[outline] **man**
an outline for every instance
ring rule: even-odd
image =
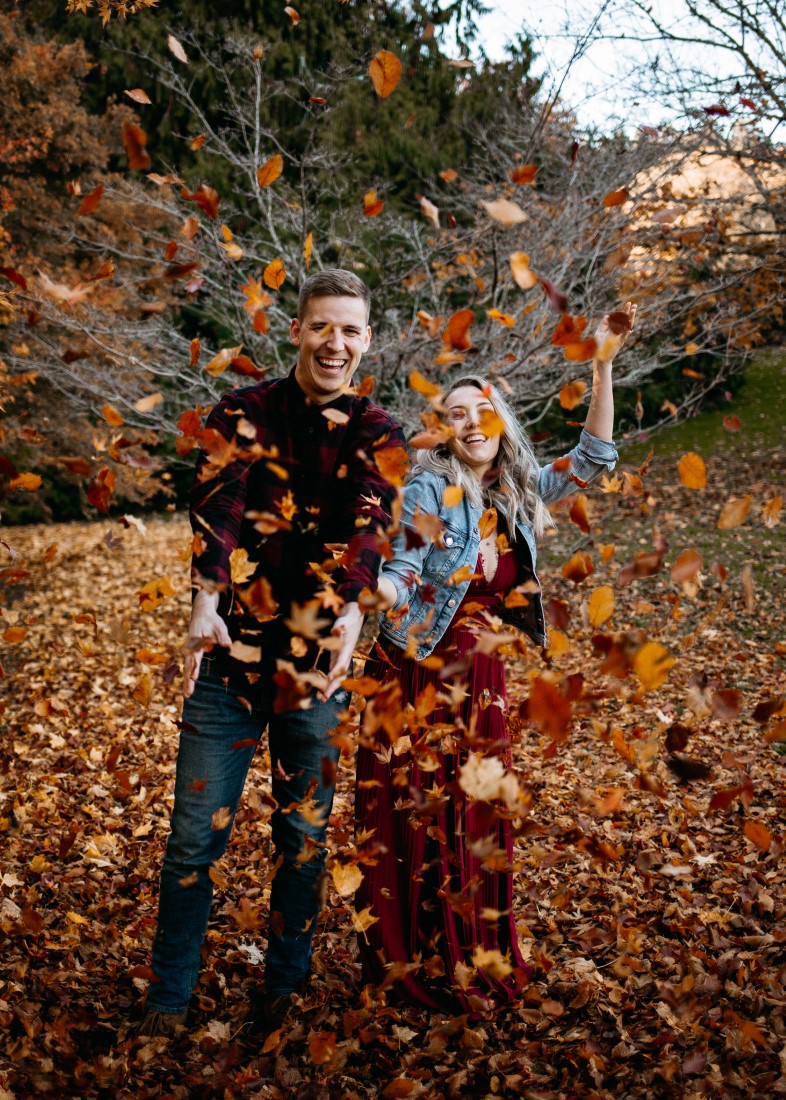
[[[381,472],[402,458],[403,437],[397,425],[381,410],[349,388],[370,340],[368,287],[351,272],[333,268],[305,280],[289,335],[299,352],[294,370],[286,377],[227,394],[212,410],[203,433],[191,504],[194,597],[184,667],[184,703],[171,829],[161,875],[159,918],[153,949],[154,974],[140,1035],[171,1034],[186,1018],[212,899],[211,866],[223,855],[254,751],[265,726],[268,730],[275,809],[271,824],[277,870],[272,884],[263,1016],[270,1029],[282,1024],[309,970],[325,860],[324,844],[338,751],[329,738],[349,697],[342,688],[363,621],[356,598],[363,588],[376,589],[380,535],[389,523],[393,489]]]

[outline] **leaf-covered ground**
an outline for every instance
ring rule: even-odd
[[[588,533],[560,512],[558,531],[544,551],[543,580],[554,628],[549,670],[535,651],[510,663],[515,769],[533,795],[530,816],[520,823],[515,880],[519,932],[535,973],[520,1007],[478,1022],[423,1014],[359,987],[350,899],[332,893],[319,927],[313,984],[293,1022],[267,1041],[253,1023],[265,934],[270,868],[266,754],[259,755],[220,878],[193,1019],[177,1041],[128,1039],[127,1026],[140,1013],[156,911],[157,878],[171,802],[178,710],[179,651],[187,617],[189,533],[184,518],[4,530],[3,705],[0,901],[0,1024],[3,1034],[0,1097],[384,1097],[525,1096],[533,1099],[786,1096],[786,897],[783,866],[786,760],[784,587],[786,556],[777,502],[784,484],[784,448],[748,433],[743,420],[730,445],[705,454],[706,488],[684,488],[675,457],[654,458],[640,479],[631,465],[622,492],[588,492]],[[340,856],[352,847],[352,759],[342,763],[330,844]],[[595,571],[578,585],[562,576],[562,565],[576,553],[587,553]],[[751,496],[744,521],[724,530],[716,525],[728,501]]]

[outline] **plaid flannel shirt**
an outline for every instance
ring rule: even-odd
[[[303,606],[324,587],[324,580],[309,565],[331,560],[330,546],[347,545],[342,564],[332,575],[337,594],[345,601],[354,600],[365,586],[375,591],[380,560],[380,534],[389,524],[394,488],[381,472],[375,456],[386,448],[406,448],[401,428],[382,410],[367,399],[345,393],[323,406],[310,403],[296,381],[293,370],[286,378],[267,381],[225,395],[212,410],[202,434],[190,512],[195,541],[192,569],[194,587],[220,591],[219,608],[233,640],[257,646],[266,640],[282,653],[281,624],[291,615],[293,605]],[[234,550],[245,550],[248,556],[243,578],[232,584],[230,556]]]

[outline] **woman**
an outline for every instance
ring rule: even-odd
[[[518,945],[513,910],[512,823],[520,793],[506,769],[510,764],[504,664],[497,647],[512,638],[504,623],[520,626],[538,646],[545,643],[545,623],[536,572],[536,539],[550,522],[545,506],[614,468],[612,362],[635,318],[635,307],[628,302],[623,313],[604,318],[594,336],[601,355],[593,364],[593,393],[581,440],[565,461],[541,468],[510,407],[491,384],[476,376],[462,377],[449,388],[442,401],[446,442],[416,452],[413,474],[405,489],[401,520],[379,580],[380,634],[365,673],[376,682],[366,707],[358,760],[356,810],[364,877],[355,905],[374,919],[360,939],[364,978],[426,1008],[479,1014],[516,999],[531,974]]]

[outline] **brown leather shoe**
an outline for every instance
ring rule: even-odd
[[[174,1037],[178,1029],[185,1026],[187,1015],[187,1010],[173,1013],[165,1013],[151,1008],[147,1010],[145,1015],[139,1023],[132,1027],[130,1034],[135,1037],[164,1037],[169,1038]]]

